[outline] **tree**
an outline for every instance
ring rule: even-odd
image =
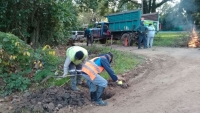
[[[200,18],[199,14],[200,10],[200,1],[198,0],[191,0],[189,1],[185,0],[181,0],[180,4],[180,8],[179,8],[181,12],[186,13],[184,14],[188,16],[187,17],[188,21],[192,21],[196,23],[194,24],[200,24]]]
[[[149,13],[157,12],[156,11],[156,9],[165,3],[169,1],[174,1],[172,0],[161,0],[159,3],[158,0],[143,0],[143,12],[144,14]]]
[[[194,26],[194,24],[199,25],[200,23],[199,24],[200,16],[199,18],[200,6],[200,1],[198,0],[181,0],[179,4],[178,4],[173,7],[172,7],[167,4],[165,4],[159,9],[162,10],[160,14],[160,21],[162,25],[163,30],[178,30],[178,28],[182,28],[181,27],[186,30],[192,30],[192,29]]]
[[[123,8],[126,7],[128,11],[129,10],[132,10],[140,8],[143,6],[143,14],[156,12],[156,9],[165,3],[169,1],[173,2],[173,0],[142,0],[143,1],[142,3],[144,4],[139,3],[139,0],[75,0],[78,5],[80,10],[82,11],[86,11],[91,10],[94,12],[95,12],[99,9],[101,9],[101,13],[99,14],[103,15],[107,14],[109,12],[119,12],[125,9]],[[111,10],[106,10],[108,9],[113,9]]]
[[[199,14],[200,10],[200,1],[198,0],[188,0],[190,1],[186,0],[181,0],[180,3],[179,8],[179,12],[183,14],[185,17],[187,24],[195,25],[193,24],[199,25],[200,23],[200,18]]]
[[[32,43],[35,47],[39,45],[40,44],[44,44],[51,43],[57,44],[63,40],[68,32],[70,30],[75,27],[76,27],[76,20],[77,12],[72,3],[72,0],[36,0],[32,1],[26,0],[2,0],[0,15],[0,20],[1,18],[0,25],[0,30],[4,32],[10,32],[16,35],[28,43]]]
[[[160,15],[160,22],[162,26],[162,30],[180,30],[180,27],[183,25],[185,25],[186,20],[183,14],[179,12],[179,4],[176,4],[176,5],[172,7],[170,4],[167,3],[165,4],[161,7],[160,7],[159,11],[161,12]]]
[[[161,0],[159,3],[158,0],[142,0],[142,5],[141,3],[137,3],[139,2],[135,0],[120,0],[121,6],[124,4],[129,3],[127,2],[131,3],[130,2],[134,4],[136,6],[134,7],[139,7],[143,6],[143,12],[144,14],[149,13],[157,12],[156,11],[156,9],[165,3],[169,1],[174,1],[172,0]]]
[[[86,0],[88,1],[84,0],[76,0],[75,6],[79,9],[80,13],[79,11],[79,16],[78,21],[82,24],[92,25],[96,22],[102,21],[106,18],[104,17],[107,13],[108,14],[113,11],[112,10],[111,8],[106,8],[104,7],[109,7],[109,2],[104,0],[102,0],[97,1],[96,0],[97,3],[98,2],[95,7],[87,6],[87,4],[93,4],[91,3],[87,3],[91,1]],[[94,0],[91,2],[95,2]]]
[[[199,0],[195,0],[194,3],[195,4],[196,4],[197,11],[196,12],[194,16],[194,18],[196,22],[195,23],[196,25],[200,25],[200,14],[199,16],[200,10],[200,1]]]

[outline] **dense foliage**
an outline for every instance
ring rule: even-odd
[[[152,12],[156,12],[156,8],[160,7],[160,6],[169,1],[174,1],[172,0],[142,0],[142,2],[141,2],[138,0],[75,0],[76,4],[78,4],[80,10],[83,11],[87,11],[92,10],[93,12],[97,12],[95,11],[100,10],[101,17],[110,12],[117,12],[127,10],[131,10],[140,8],[144,8],[143,9],[144,14]],[[108,10],[109,9],[111,10]]]
[[[76,16],[77,16],[76,8],[73,5],[72,1],[70,0],[2,0],[2,1],[0,5],[0,20],[1,18],[0,25],[0,31],[6,32],[10,32],[16,35],[29,44],[34,44],[32,45],[37,46],[40,44],[47,44],[45,43],[56,44],[61,43],[68,33],[69,30],[71,30],[77,26]]]
[[[45,78],[47,76],[54,75],[54,74],[57,70],[58,65],[60,61],[58,57],[56,56],[55,55],[55,51],[48,46],[48,49],[46,45],[43,49],[38,49],[34,51],[29,45],[25,44],[25,42],[21,40],[17,37],[12,34],[0,32],[0,78],[1,84],[0,88],[2,92],[0,92],[0,93],[9,94],[13,92],[14,91],[23,91],[27,89],[31,83],[34,83],[39,82]]]

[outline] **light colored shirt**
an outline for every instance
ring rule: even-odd
[[[65,61],[63,69],[64,73],[63,76],[67,76],[69,70],[69,66],[71,62],[70,57],[69,59],[68,55]],[[86,56],[86,57],[81,64],[82,65],[88,60],[88,56]]]
[[[148,30],[147,37],[154,37],[155,35],[155,29],[153,25],[149,26],[148,25]]]

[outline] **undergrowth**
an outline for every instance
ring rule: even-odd
[[[55,55],[55,52],[50,46],[46,45],[45,47],[35,50],[24,42],[14,35],[13,34],[0,32],[0,80],[3,82],[0,90],[1,95],[7,95],[17,91],[23,91],[27,90],[30,86],[31,84],[39,82],[45,78],[45,77],[53,74],[56,70],[58,65],[61,61],[59,57]]]

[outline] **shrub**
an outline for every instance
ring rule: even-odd
[[[23,71],[24,71],[31,68],[30,64],[33,58],[33,49],[18,38],[17,37],[13,35],[8,33],[4,33],[0,32],[0,57],[1,69],[0,74],[5,73],[15,73],[15,72],[23,69]]]
[[[3,80],[3,86],[0,87],[1,91],[0,93],[4,92],[6,95],[11,93],[14,91],[23,91],[27,89],[31,83],[39,82],[46,77],[54,74],[54,71],[57,71],[57,65],[63,60],[61,59],[55,55],[55,51],[48,46],[48,45],[43,48],[44,49],[41,48],[34,50],[28,45],[17,37],[13,35],[13,34],[0,32],[0,80]]]
[[[5,77],[4,80],[4,81],[6,84],[5,88],[3,89],[5,90],[4,93],[6,95],[12,93],[14,91],[23,91],[27,89],[30,84],[30,80],[26,77],[23,77],[21,72],[14,74],[7,74],[5,73],[2,75],[0,77]]]
[[[32,65],[30,65],[33,59],[33,50],[30,46],[26,44],[17,37],[13,35],[14,34],[0,32],[0,76],[4,80],[5,84],[4,90],[7,90],[7,93],[10,93],[15,90],[24,90],[28,87],[29,83],[29,81],[26,75],[32,71],[31,66]]]

